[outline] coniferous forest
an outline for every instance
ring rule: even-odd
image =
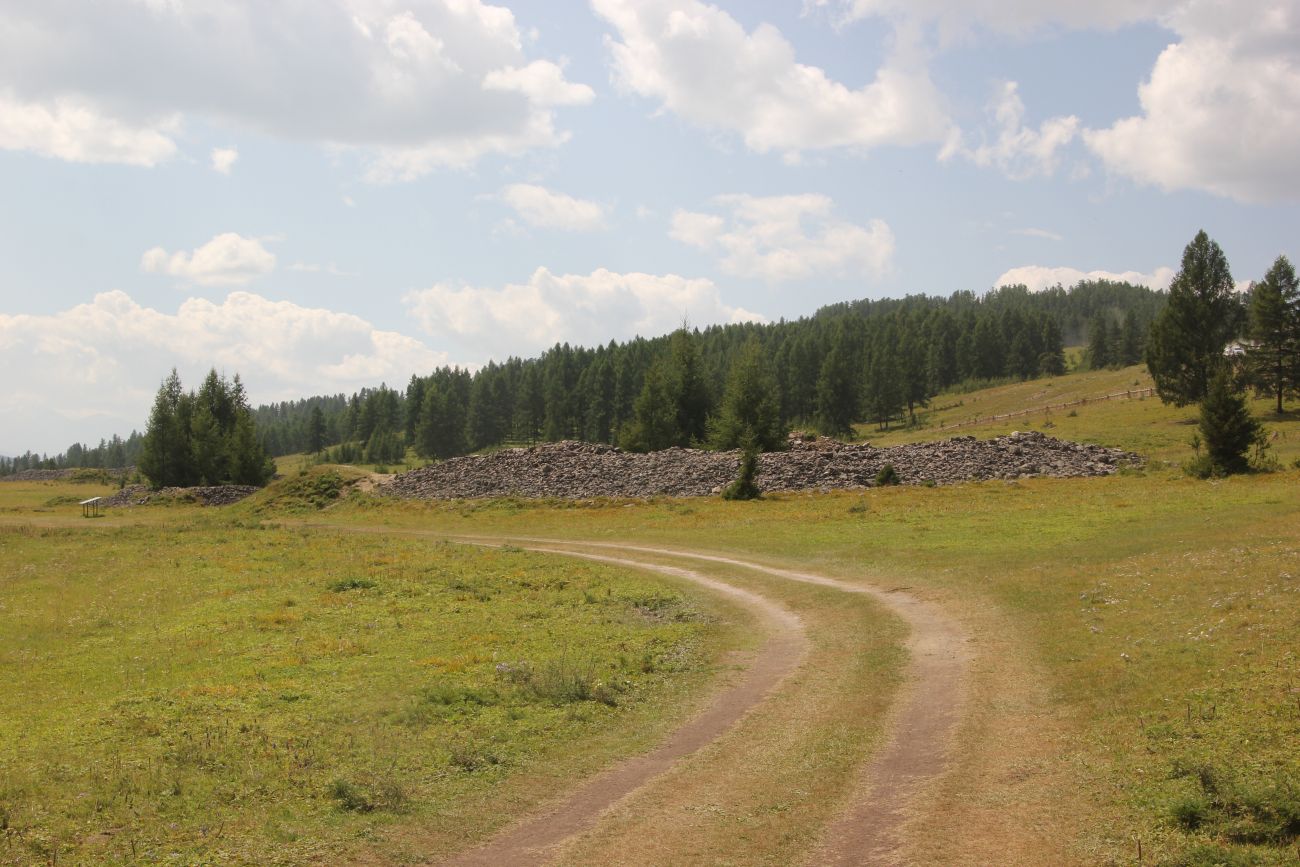
[[[402,391],[383,385],[347,396],[339,394],[257,407],[253,414],[267,450],[275,455],[328,450],[331,461],[400,462],[408,444],[423,458],[445,458],[499,445],[578,439],[643,451],[677,445],[736,445],[734,426],[722,425],[732,367],[750,347],[752,374],[772,384],[777,425],[811,428],[830,435],[847,435],[855,422],[867,421],[882,426],[905,423],[937,393],[960,385],[1064,373],[1066,345],[1089,345],[1086,362],[1097,367],[1137,363],[1142,359],[1148,328],[1165,303],[1165,293],[1126,283],[1088,281],[1033,293],[1023,286],[1004,287],[981,296],[962,291],[945,298],[926,296],[845,302],[793,321],[715,326],[589,348],[557,344],[536,358],[493,361],[474,372],[452,367],[412,376]]]

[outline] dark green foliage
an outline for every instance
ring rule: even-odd
[[[1300,839],[1300,782],[1279,772],[1269,776],[1205,765],[1191,767],[1175,766],[1173,777],[1192,778],[1196,787],[1195,791],[1176,798],[1170,805],[1170,816],[1182,830],[1210,836],[1232,846],[1250,846],[1289,849]],[[1173,862],[1179,864],[1256,864],[1243,850],[1226,847],[1213,847],[1195,851],[1191,857]]]
[[[619,438],[620,445],[628,450],[642,452],[655,451],[682,444],[683,434],[678,424],[678,414],[670,392],[663,364],[654,364],[646,374],[642,390],[633,405],[633,418],[625,426]]]
[[[652,364],[645,377],[641,392],[633,405],[631,419],[620,434],[620,445],[633,451],[651,451],[677,446],[687,446],[705,442],[711,406],[710,390],[706,382],[696,336],[684,327],[671,336],[667,354]]]
[[[307,451],[314,454],[321,452],[325,446],[326,438],[326,426],[323,412],[319,406],[312,406],[308,429]]]
[[[868,420],[876,423],[879,428],[888,430],[890,420],[903,414],[906,403],[906,383],[900,370],[898,341],[892,329],[887,329],[876,336],[863,375],[863,402]]]
[[[274,464],[257,437],[253,421],[238,375],[231,382],[211,371],[198,392],[185,393],[177,373],[174,369],[159,389],[142,444],[139,468],[155,487],[229,483],[261,486],[274,475]]]
[[[897,472],[892,464],[886,463],[880,469],[875,478],[875,482],[876,486],[894,486],[900,484],[901,480]]]
[[[1244,395],[1235,388],[1230,371],[1224,367],[1211,379],[1208,392],[1201,403],[1199,431],[1213,469],[1218,473],[1227,474],[1244,472],[1248,467],[1247,455],[1250,448],[1258,440],[1261,430],[1260,425],[1250,414]]]
[[[1111,366],[1114,362],[1112,355],[1112,342],[1108,320],[1104,314],[1099,313],[1093,319],[1089,327],[1089,341],[1087,351],[1089,367],[1094,370],[1098,370]]]
[[[386,423],[376,428],[367,442],[364,451],[364,463],[378,464],[403,461],[405,457],[405,447],[400,435],[396,432],[391,430]]]
[[[1226,258],[1217,244],[1201,230],[1184,251],[1181,266],[1171,285],[1168,303],[1152,325],[1147,342],[1146,361],[1162,401],[1180,406],[1198,402],[1206,395],[1215,372],[1223,363],[1223,348],[1239,333],[1244,313],[1234,291],[1234,284]]]
[[[818,425],[823,433],[832,436],[847,436],[852,434],[852,426],[859,414],[860,394],[858,353],[849,329],[842,322],[831,340],[831,344],[820,369],[816,389],[816,416]]]
[[[1247,354],[1248,371],[1252,383],[1260,393],[1275,396],[1277,413],[1282,414],[1284,396],[1300,394],[1300,289],[1294,268],[1285,256],[1279,256],[1263,280],[1254,285],[1250,309],[1250,332],[1253,343]]]
[[[723,490],[722,495],[725,500],[752,500],[761,498],[761,491],[755,482],[758,460],[758,453],[751,443],[742,451],[739,470],[737,478]]]
[[[717,414],[710,422],[710,441],[714,448],[723,450],[737,448],[748,442],[761,451],[779,450],[786,445],[786,428],[780,415],[779,392],[776,378],[758,340],[752,337],[742,348],[731,367],[726,388]]]

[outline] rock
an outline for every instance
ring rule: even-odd
[[[399,475],[379,488],[381,494],[408,499],[458,499],[508,496],[575,499],[669,496],[705,496],[717,493],[734,479],[739,469],[739,451],[719,452],[677,448],[646,454],[629,453],[612,446],[566,441],[453,459]],[[883,465],[892,464],[902,484],[952,484],[969,480],[1012,479],[1028,475],[1074,477],[1112,474],[1120,463],[1140,463],[1141,459],[1131,452],[1062,441],[1031,430],[981,442],[970,436],[880,449],[867,443],[851,444],[800,434],[790,436],[788,451],[760,454],[756,482],[764,492],[869,488]]]

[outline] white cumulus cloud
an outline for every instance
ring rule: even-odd
[[[239,156],[238,149],[231,147],[229,148],[214,148],[211,152],[210,156],[212,169],[220,174],[229,175],[233,167]]]
[[[0,412],[6,420],[0,452],[57,451],[74,441],[97,442],[99,438],[144,427],[158,383],[175,365],[188,385],[195,385],[210,367],[241,375],[252,403],[294,399],[313,394],[349,391],[383,381],[403,384],[413,372],[427,372],[448,359],[413,337],[379,329],[356,315],[271,300],[245,291],[233,292],[221,303],[192,298],[183,302],[174,313],[142,306],[121,290],[97,294],[92,301],[51,315],[0,315],[0,365],[26,372],[0,395]]]
[[[219,3],[108,1],[89,4],[45,3],[7,4],[0,32],[0,147],[29,150],[69,160],[152,165],[175,153],[180,120],[191,116],[280,138],[356,150],[369,162],[368,176],[379,181],[411,178],[442,166],[468,166],[487,153],[513,154],[562,143],[568,135],[557,126],[557,108],[588,103],[595,95],[587,85],[568,81],[558,62],[528,56],[512,11],[477,0],[341,0],[223,0]]]
[[[26,151],[71,162],[88,163],[113,163],[151,167],[172,157],[177,149],[172,137],[179,126],[179,118],[173,114],[143,122],[134,122],[108,116],[87,99],[64,95],[41,101],[22,99],[0,81],[0,149]],[[0,43],[5,31],[0,27]]]
[[[572,231],[591,231],[603,228],[605,224],[606,209],[598,203],[555,192],[539,185],[519,183],[507,186],[501,192],[502,199],[528,224],[536,227]]]
[[[954,134],[941,153],[940,160],[948,160],[958,155],[983,168],[996,167],[1009,178],[1021,180],[1035,176],[1049,176],[1056,171],[1060,160],[1059,151],[1074,139],[1079,129],[1079,119],[1074,116],[1055,117],[1045,121],[1036,129],[1024,125],[1025,107],[1019,95],[1017,82],[1002,82],[988,111],[997,129],[991,140],[987,134],[978,145],[968,146],[959,134]]]
[[[1070,267],[1050,267],[1030,265],[1013,268],[1005,272],[992,283],[994,287],[1022,284],[1036,292],[1058,285],[1068,288],[1083,280],[1105,280],[1143,285],[1156,290],[1167,289],[1175,273],[1173,268],[1161,267],[1150,273],[1134,271],[1116,272],[1102,270],[1084,271]]]
[[[842,148],[862,150],[883,145],[907,145],[943,139],[949,126],[943,103],[921,60],[897,46],[871,83],[856,89],[830,78],[823,69],[798,62],[792,44],[774,27],[763,23],[750,33],[725,11],[697,0],[592,0],[593,9],[618,32],[607,39],[617,82],[626,90],[661,103],[664,108],[701,127],[738,134],[749,148],[758,152],[776,151],[794,159],[803,151]]]
[[[1084,132],[1084,140],[1111,172],[1167,190],[1187,189],[1200,190],[1246,202],[1295,201],[1300,198],[1300,161],[1296,157],[1296,143],[1300,138],[1300,6],[1292,0],[1243,0],[1230,4],[1192,2],[1168,19],[1182,39],[1161,52],[1148,79],[1139,89],[1142,114],[1120,120],[1108,128]]]
[[[230,285],[243,285],[258,277],[271,273],[276,265],[276,256],[266,249],[258,239],[244,237],[236,233],[222,233],[193,251],[169,253],[161,247],[155,247],[142,254],[141,270],[177,277],[189,282],[207,286]]]
[[[900,0],[804,0],[804,12],[824,11],[839,26],[870,18],[906,19],[936,24],[948,40],[977,28],[1011,34],[1023,34],[1053,26],[1072,28],[1114,28],[1142,21],[1157,19],[1183,4],[1184,0],[1054,0],[1050,3],[1038,0]]]
[[[705,213],[680,210],[674,213],[670,235],[679,241],[716,254],[724,271],[738,276],[755,277],[774,282],[809,278],[822,275],[880,277],[890,270],[896,243],[891,228],[881,219],[872,219],[865,227],[834,217],[834,203],[829,197],[818,194],[799,195],[762,197],[746,195],[723,195],[712,200],[724,213]]]
[[[405,307],[424,332],[441,339],[474,346],[484,359],[533,355],[558,342],[594,345],[613,339],[661,335],[679,326],[685,317],[694,325],[764,320],[761,315],[723,302],[715,284],[707,279],[639,273],[618,273],[600,268],[588,275],[570,274],[558,275],[539,267],[526,282],[494,287],[438,285],[406,294]]]

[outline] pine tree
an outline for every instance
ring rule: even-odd
[[[678,423],[678,408],[671,393],[664,369],[664,361],[655,363],[646,374],[642,390],[633,405],[633,416],[620,433],[619,445],[629,450],[643,452],[655,451],[682,444],[685,435]]]
[[[178,372],[174,367],[158,391],[145,433],[142,451],[138,461],[140,470],[156,488],[186,484],[187,470],[190,458],[189,433],[181,418],[181,405],[185,397]]]
[[[709,422],[710,440],[714,448],[722,450],[740,448],[748,444],[759,451],[773,451],[785,447],[785,426],[780,416],[776,377],[767,361],[762,346],[756,338],[750,338],[743,346],[732,365],[718,414]]]
[[[681,434],[681,441],[677,445],[687,445],[705,441],[707,437],[707,422],[711,406],[711,397],[702,367],[699,349],[693,333],[682,327],[671,335],[667,366],[664,370],[665,384],[675,405],[678,428]]]
[[[1217,244],[1201,230],[1184,251],[1180,269],[1171,284],[1167,303],[1152,325],[1147,340],[1146,361],[1162,401],[1180,406],[1198,402],[1206,395],[1210,381],[1223,362],[1223,348],[1236,334],[1241,322],[1241,308],[1234,292],[1235,287],[1226,258]]]
[[[1047,376],[1060,376],[1066,372],[1064,345],[1060,327],[1053,317],[1049,316],[1044,319],[1041,341],[1042,351],[1039,356],[1038,365],[1040,373]]]
[[[1234,387],[1230,370],[1223,365],[1211,380],[1206,395],[1201,404],[1199,430],[1211,463],[1215,470],[1225,474],[1243,472],[1248,468],[1247,455],[1249,449],[1256,441],[1260,432],[1260,424],[1250,415],[1244,396]]]
[[[1089,326],[1089,341],[1087,351],[1090,370],[1100,370],[1109,366],[1113,363],[1112,352],[1112,340],[1107,315],[1099,312],[1092,319]]]
[[[837,329],[830,348],[823,361],[817,382],[816,395],[816,414],[818,425],[822,433],[831,436],[850,436],[853,432],[853,423],[857,416],[859,405],[859,373],[854,362],[854,353],[845,329],[841,327]]]
[[[868,419],[875,422],[879,428],[888,430],[889,420],[902,414],[905,402],[897,357],[896,345],[889,335],[880,335],[875,343],[865,372],[864,402]]]
[[[230,460],[230,482],[234,484],[258,486],[265,485],[275,475],[275,465],[273,459],[267,454],[257,438],[251,413],[245,410],[238,413],[228,448]]]
[[[325,446],[326,426],[323,412],[318,404],[312,407],[308,428],[308,451],[314,454],[319,454]]]
[[[1253,343],[1246,354],[1250,380],[1260,392],[1275,397],[1277,414],[1282,414],[1284,395],[1300,393],[1300,289],[1294,268],[1285,256],[1279,256],[1263,280],[1255,284],[1250,308],[1251,336]]]

